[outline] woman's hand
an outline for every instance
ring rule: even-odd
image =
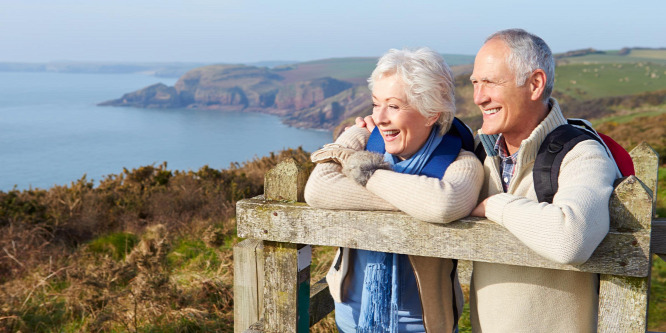
[[[321,149],[316,151],[311,154],[311,161],[315,163],[335,162],[343,166],[345,162],[356,150],[349,148],[347,148],[337,143],[325,144]]]
[[[367,116],[363,118],[358,116],[355,120],[355,126],[359,127],[360,128],[365,128],[371,133],[374,129],[377,126],[371,116]],[[348,129],[352,126],[348,126],[344,128],[346,130]]]
[[[367,128],[369,132],[372,132],[376,126],[375,122],[371,116],[367,116],[363,118],[357,117],[355,121],[357,127],[363,128],[363,127]]]
[[[342,165],[342,173],[346,176],[362,186],[366,185],[369,179],[377,169],[391,170],[390,164],[384,160],[384,155],[368,151],[357,151],[347,158]]]

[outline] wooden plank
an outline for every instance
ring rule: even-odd
[[[308,173],[303,168],[298,165],[294,159],[289,158],[277,165],[266,173],[265,178],[265,198],[272,200],[280,200],[304,202],[304,189],[308,177]]]
[[[642,142],[631,151],[630,154],[634,163],[636,175],[651,191],[654,206],[656,203],[658,180],[659,156],[646,142]],[[655,211],[653,209],[653,217]]]
[[[318,322],[325,317],[334,310],[334,302],[331,295],[327,284],[324,278],[319,281],[313,285],[311,290],[310,297],[310,320],[309,325],[312,326]]]
[[[264,269],[267,273],[264,277],[264,328],[265,332],[281,333],[286,332],[307,332],[309,328],[309,322],[310,268],[309,264],[299,272],[299,265],[298,250],[304,245],[264,241]],[[304,299],[298,295],[307,295]]]
[[[246,329],[243,333],[261,333],[265,332],[264,329],[264,323],[263,319],[254,323]]]
[[[234,265],[234,333],[244,332],[251,325],[259,320],[263,311],[263,257],[262,253],[263,249],[263,241],[254,239],[247,239],[235,245],[233,249]]]
[[[610,202],[611,217],[617,219],[611,223],[617,231],[627,230],[629,231],[640,230],[651,232],[656,200],[658,163],[658,155],[647,145],[643,143],[630,152],[632,156],[637,175],[643,182],[632,176],[624,180],[613,193]],[[647,327],[648,293],[650,285],[650,276],[648,270],[648,275],[643,277],[616,276],[603,274],[600,279],[599,307],[598,312],[598,332],[645,332]],[[647,261],[650,265],[652,256],[648,255]],[[650,254],[649,246],[646,253]]]
[[[613,332],[642,333],[646,331],[647,325],[647,313],[649,278],[620,277],[602,274],[600,284],[598,327],[598,332],[608,333]]]
[[[311,208],[305,204],[295,204],[264,201],[261,197],[239,201],[237,205],[238,236],[268,240],[330,246],[340,246],[387,252],[508,264],[526,266],[632,276],[647,276],[650,233],[645,231],[627,232],[611,231],[588,262],[581,265],[563,265],[545,259],[524,245],[503,227],[489,220],[478,218],[467,218],[448,224],[435,224],[417,220],[401,212],[327,210]]]
[[[650,230],[652,221],[653,204],[653,200],[650,189],[646,186],[635,176],[628,176],[614,189],[609,202],[611,230],[614,230],[627,232],[645,230]]]

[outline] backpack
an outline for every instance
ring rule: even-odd
[[[538,202],[552,203],[553,198],[558,189],[558,177],[562,161],[568,152],[577,144],[586,140],[595,140],[604,146],[607,152],[615,162],[623,177],[635,174],[633,162],[628,152],[611,138],[594,130],[588,121],[581,119],[567,119],[568,124],[560,126],[547,135],[539,148],[533,169],[533,180]],[[485,148],[480,143],[475,149],[475,153],[483,163],[486,156]]]

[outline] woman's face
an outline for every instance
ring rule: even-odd
[[[426,118],[414,108],[408,104],[404,86],[401,79],[397,75],[393,75],[381,79],[374,82],[372,93],[373,103],[373,111],[372,118],[380,130],[385,143],[385,148],[387,152],[398,157],[403,160],[409,158],[417,152],[423,145],[426,141],[430,133],[431,128],[438,116]]]

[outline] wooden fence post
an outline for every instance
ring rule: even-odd
[[[636,177],[632,176],[626,178],[617,186],[610,200],[611,230],[619,230],[641,232],[650,235],[654,216],[657,185],[658,157],[655,151],[644,142],[630,152],[636,171]],[[598,317],[598,332],[645,332],[647,328],[648,295],[650,282],[649,264],[645,277],[626,277],[601,274]],[[651,254],[649,250],[645,255],[645,259],[651,264]],[[635,239],[632,244],[638,245]]]
[[[266,273],[264,281],[264,332],[284,333],[289,332],[309,332],[310,280],[311,246],[307,245],[264,241],[264,268]],[[292,158],[280,163],[266,174],[264,196],[266,200],[304,201],[304,189],[308,175]],[[279,215],[275,211],[274,216]]]
[[[659,156],[646,142],[643,142],[630,151],[630,155],[634,163],[636,175],[651,191],[653,202],[653,217],[655,216],[658,182]]]
[[[234,265],[234,333],[241,333],[261,318],[263,314],[263,290],[264,268],[263,241],[254,239],[247,239],[235,245],[233,249]]]

